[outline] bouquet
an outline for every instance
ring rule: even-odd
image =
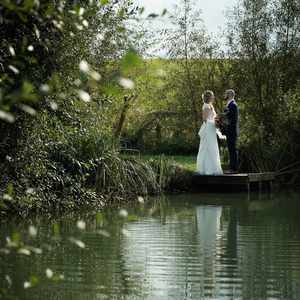
[[[220,113],[222,114],[218,114],[215,118],[215,122],[217,129],[217,135],[220,141],[225,140],[226,140],[225,131],[226,133],[226,128],[228,125],[229,124],[228,119],[226,113]]]
[[[227,114],[225,113],[221,113],[216,116],[215,121],[216,127],[222,129],[226,128],[229,124],[229,119],[228,121]]]

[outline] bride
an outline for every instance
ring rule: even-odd
[[[225,138],[221,133],[216,127],[215,123],[215,119],[217,115],[214,108],[213,103],[215,99],[213,91],[208,90],[203,93],[202,98],[204,103],[202,109],[203,123],[201,127],[199,132],[200,140],[200,145],[198,154],[197,159],[197,173],[201,175],[219,175],[223,174],[220,160],[219,147],[218,148],[217,134],[221,140]]]

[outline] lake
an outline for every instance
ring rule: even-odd
[[[24,221],[12,219],[0,222],[0,287],[3,299],[81,299],[260,299],[300,299],[300,193],[284,192],[272,196],[252,194],[250,200],[246,194],[190,194],[166,196],[123,208],[127,211],[114,209],[100,213],[92,212],[52,218],[44,216]],[[30,235],[28,229],[30,225],[34,225],[30,230]],[[5,247],[8,238],[9,247]]]

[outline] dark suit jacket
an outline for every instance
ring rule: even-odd
[[[239,111],[237,103],[234,101],[233,101],[225,108],[224,113],[225,113],[228,120],[228,124],[224,129],[224,134],[228,137],[230,137],[235,138],[239,136]]]

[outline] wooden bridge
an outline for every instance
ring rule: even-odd
[[[265,173],[250,173],[232,174],[216,175],[218,176],[210,175],[198,175],[198,174],[193,177],[193,182],[192,184],[195,189],[201,189],[204,187],[212,189],[216,191],[220,189],[227,189],[231,190],[242,189],[246,189],[249,193],[253,188],[258,189],[261,191],[263,187],[267,185],[272,192],[273,183],[275,180],[276,174],[273,172],[267,172]]]

